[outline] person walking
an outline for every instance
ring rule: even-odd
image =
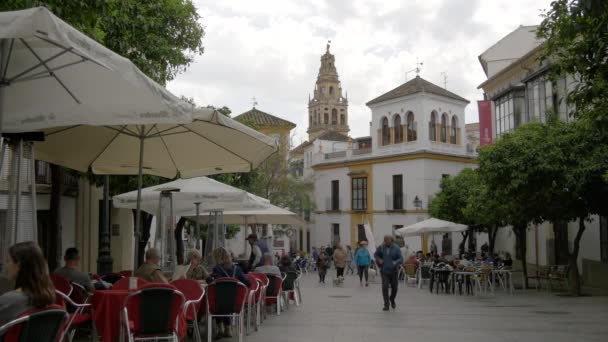
[[[357,269],[360,281],[360,285],[363,286],[363,277],[365,277],[365,287],[369,286],[369,279],[368,270],[372,260],[369,252],[367,249],[367,242],[362,240],[359,244],[359,248],[355,252],[354,259],[357,266]]]
[[[329,258],[325,252],[321,250],[317,263],[317,267],[319,278],[319,283],[321,284],[325,284],[325,277],[327,272],[329,260]]]
[[[384,243],[378,247],[374,255],[377,265],[379,266],[382,280],[382,292],[384,303],[383,311],[389,311],[389,299],[393,309],[397,308],[395,300],[398,288],[398,271],[399,267],[403,262],[403,257],[400,248],[394,243],[394,239],[392,235],[384,235]],[[391,289],[390,298],[388,292],[389,286]]]
[[[333,252],[333,258],[334,264],[336,268],[336,278],[340,280],[344,279],[344,271],[346,266],[347,260],[347,254],[340,244],[336,244],[336,245]]]
[[[346,274],[354,274],[353,261],[353,252],[350,245],[348,245],[347,247],[346,245],[346,249],[347,259],[346,257],[347,265]]]

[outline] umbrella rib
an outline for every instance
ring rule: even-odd
[[[8,82],[13,82],[17,80],[21,77],[38,68],[45,63],[47,63],[67,53],[68,51],[69,50],[64,50],[50,57],[45,60],[38,63],[29,68],[26,69],[20,73],[11,77]],[[37,73],[30,76],[35,76],[46,73],[44,72],[40,73]]]
[[[80,127],[82,125],[72,125],[74,126],[64,127],[59,129],[55,131],[49,132],[45,132],[45,136],[49,136],[64,132],[70,130],[74,128]]]
[[[39,72],[23,78],[14,80],[14,83],[39,79],[52,76],[51,73],[71,66],[86,62],[86,60],[79,60],[81,61],[77,61],[62,65],[52,69],[50,69],[50,72],[48,71]]]
[[[112,126],[103,126],[109,129],[113,130],[119,133],[119,134],[123,134],[131,136],[136,138],[140,138],[140,136],[137,132],[131,131],[133,130],[128,129],[127,125],[122,125],[120,129],[116,128]]]
[[[7,57],[6,63],[3,67],[3,74],[1,78],[0,79],[2,81],[6,79],[7,71],[8,73],[8,68],[12,54],[12,53],[14,42],[15,39],[13,38],[10,43],[9,50]]]
[[[148,138],[152,138],[156,137],[172,135],[187,133],[188,132],[181,132],[165,133],[179,128],[181,128],[182,125],[176,125],[171,127],[170,127],[163,130],[159,130],[159,131],[153,134],[148,136]]]
[[[25,40],[21,38],[21,41],[26,47],[42,64],[49,72],[51,76],[55,79],[74,100],[77,104],[81,104],[81,103],[76,97],[67,87],[51,70],[46,64],[25,41]]]
[[[93,167],[92,166],[96,161],[108,148],[117,138],[121,133],[122,135],[122,131],[116,129],[112,127],[105,126],[101,126],[103,127],[110,128],[116,131],[116,133],[109,141],[103,149],[94,157],[90,163],[89,167]],[[126,129],[126,125],[122,127]]]
[[[164,146],[167,151],[167,153],[173,164],[175,168],[177,174],[180,174],[180,171],[169,149],[165,141],[162,136],[159,136],[160,139]],[[180,176],[181,178],[181,175]]]
[[[109,69],[107,67],[94,60],[87,57],[74,51],[71,47],[69,52],[77,56],[95,64],[105,69]],[[42,37],[38,35],[36,35],[36,37],[48,43],[56,46],[63,49],[69,49],[64,46],[47,38]],[[40,31],[36,31],[40,33],[42,32]]]

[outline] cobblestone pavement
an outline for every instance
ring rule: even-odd
[[[303,276],[303,305],[299,307],[292,306],[280,316],[272,315],[265,321],[260,329],[244,339],[248,342],[284,341],[289,342],[317,341],[322,342],[390,341],[427,342],[464,341],[468,342],[483,341],[549,341],[553,342],[608,341],[608,297],[589,297],[575,298],[559,297],[554,294],[529,290],[524,295],[520,290],[513,296],[501,292],[491,295],[477,297],[429,293],[428,289],[420,290],[400,284],[396,311],[381,312],[382,306],[380,284],[371,284],[368,288],[359,286],[358,278],[348,275],[342,288],[333,287],[328,273],[328,285],[319,286],[315,275]]]

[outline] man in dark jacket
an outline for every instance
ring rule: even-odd
[[[378,247],[374,255],[377,265],[379,266],[382,279],[382,292],[384,303],[383,311],[389,311],[389,299],[393,309],[397,308],[395,300],[398,287],[398,273],[399,267],[403,262],[403,257],[399,247],[394,243],[393,236],[389,235],[384,235],[384,243]],[[390,285],[391,291],[389,298],[388,289]]]

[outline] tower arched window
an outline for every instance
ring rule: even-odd
[[[332,125],[337,125],[338,123],[338,114],[337,109],[333,108],[331,112],[331,121]]]
[[[333,95],[334,88],[332,87],[334,86],[330,86],[329,89],[329,94],[332,95]]]
[[[436,135],[437,129],[437,113],[434,111],[431,112],[431,117],[429,125],[429,140],[433,141],[437,141],[437,133]]]
[[[340,114],[340,125],[345,125],[345,116],[344,114]]]
[[[403,141],[403,128],[401,124],[401,117],[397,114],[394,119],[394,142],[397,143],[402,143]]]
[[[324,113],[324,124],[328,124],[329,122],[329,117],[328,113]]]
[[[309,125],[312,125],[313,121],[313,117],[311,114],[309,117]]]
[[[451,126],[450,143],[455,144],[457,143],[458,125],[458,120],[456,115],[453,115],[451,121]]]
[[[381,136],[382,141],[382,145],[386,145],[390,144],[390,131],[388,118],[384,117],[383,117],[382,121]]]
[[[447,141],[447,129],[448,117],[447,113],[443,113],[441,118],[440,135],[440,141],[444,143],[448,142]]]
[[[414,115],[412,112],[408,112],[406,120],[407,124],[407,141],[413,141],[417,140],[417,135],[416,128],[414,120]]]

